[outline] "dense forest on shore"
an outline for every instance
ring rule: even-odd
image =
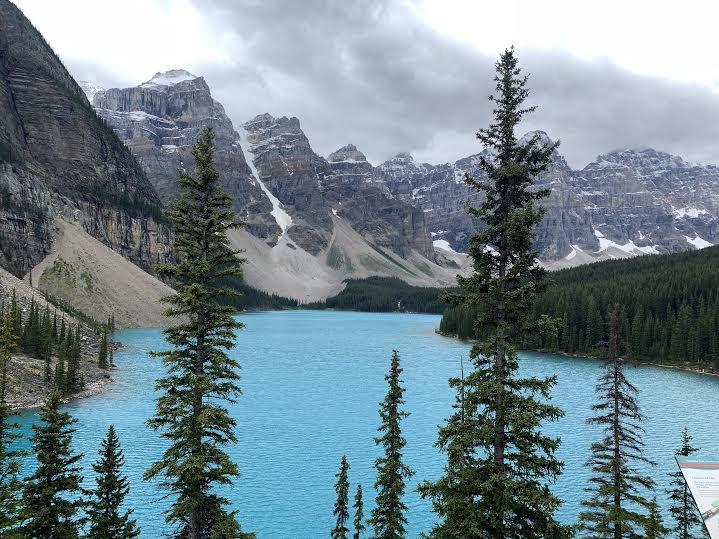
[[[329,309],[374,312],[393,312],[397,311],[423,313],[440,314],[449,306],[440,298],[445,289],[413,286],[397,278],[383,277],[371,277],[364,279],[350,279],[346,281],[346,286],[339,294],[324,301],[302,306],[309,309]]]
[[[666,363],[694,363],[704,367],[719,368],[719,250],[719,246],[701,250],[660,256],[645,256],[637,258],[607,261],[551,273],[553,284],[536,299],[531,311],[531,319],[537,321],[542,314],[558,319],[556,334],[525,334],[522,338],[522,348],[551,352],[562,352],[572,354],[603,355],[608,338],[607,320],[609,308],[616,303],[624,306],[623,332],[628,335],[627,354],[634,359]],[[445,312],[439,329],[443,333],[470,340],[478,337],[472,326],[477,310],[466,307],[452,307]]]

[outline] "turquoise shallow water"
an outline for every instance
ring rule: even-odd
[[[238,422],[239,443],[230,450],[243,475],[226,493],[238,511],[244,529],[257,532],[259,538],[304,538],[327,537],[331,528],[335,475],[342,453],[348,454],[352,492],[359,481],[365,490],[367,512],[372,505],[374,473],[372,463],[377,454],[373,441],[378,421],[377,406],[386,389],[384,377],[393,347],[401,351],[408,411],[413,414],[402,424],[407,441],[406,460],[416,472],[411,484],[440,475],[444,458],[435,448],[436,428],[450,412],[453,398],[446,379],[459,373],[460,359],[468,354],[468,345],[433,334],[440,317],[427,315],[302,311],[249,313],[239,317],[248,326],[240,331],[234,354],[241,362],[243,396],[230,410]],[[126,453],[126,471],[133,483],[129,501],[147,538],[160,538],[167,529],[161,514],[165,506],[155,485],[140,480],[145,467],[163,451],[159,436],[143,424],[153,413],[153,381],[163,371],[160,362],[147,353],[163,347],[160,329],[137,329],[118,332],[114,338],[127,344],[125,350],[116,354],[116,382],[107,393],[66,406],[79,421],[74,447],[83,454],[86,468],[95,459],[99,443],[110,423],[116,426]],[[646,441],[650,456],[659,463],[652,473],[659,483],[658,496],[667,485],[666,473],[674,469],[673,450],[684,424],[690,427],[703,454],[717,454],[715,411],[719,410],[719,378],[652,367],[631,367],[628,376],[641,390],[641,407],[648,417]],[[574,523],[588,474],[583,466],[597,431],[586,426],[600,362],[525,352],[521,364],[523,375],[558,374],[555,401],[566,411],[566,417],[546,430],[563,436],[561,455],[567,467],[555,490],[566,500],[560,515],[563,520]],[[434,520],[429,504],[412,490],[407,494],[410,538],[430,529]],[[21,416],[22,430],[27,434],[37,414],[28,411]]]

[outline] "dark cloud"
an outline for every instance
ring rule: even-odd
[[[299,117],[316,151],[324,155],[347,143],[354,143],[376,164],[400,151],[410,151],[433,162],[450,161],[480,150],[472,134],[488,122],[491,107],[486,98],[493,88],[493,58],[480,54],[471,47],[434,31],[415,16],[411,5],[389,0],[356,2],[323,0],[283,1],[194,0],[220,36],[234,35],[238,50],[232,52],[234,66],[185,66],[206,77],[216,98],[224,104],[236,124],[263,112]],[[562,151],[573,166],[582,166],[597,155],[621,147],[651,147],[679,154],[691,160],[719,161],[719,99],[711,90],[631,74],[605,61],[586,62],[557,51],[518,50],[521,65],[531,76],[532,102],[540,106],[525,127],[544,129],[553,137],[562,139]],[[477,32],[492,21],[477,21]]]

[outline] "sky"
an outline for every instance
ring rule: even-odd
[[[528,102],[539,109],[525,120],[521,130],[540,129],[561,140],[560,151],[574,168],[581,168],[600,154],[622,148],[656,148],[695,162],[719,163],[719,56],[716,52],[716,22],[719,18],[719,3],[711,0],[493,0],[122,0],[14,0],[49,42],[77,80],[87,80],[108,87],[135,86],[168,69],[183,68],[204,77],[236,126],[262,113],[298,117],[315,151],[325,156],[345,144],[354,143],[375,165],[402,151],[410,151],[416,160],[437,163],[452,161],[482,150],[473,134],[490,121],[494,62],[503,49],[513,44],[532,91]]]

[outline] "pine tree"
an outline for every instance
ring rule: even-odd
[[[517,345],[524,331],[529,333],[528,314],[537,292],[543,288],[544,270],[537,265],[537,254],[532,245],[535,228],[544,213],[535,202],[549,193],[533,186],[537,175],[547,169],[556,144],[544,141],[539,134],[522,141],[516,139],[515,130],[521,119],[534,108],[521,108],[529,93],[512,48],[503,53],[497,64],[496,95],[489,98],[495,103],[494,123],[478,132],[477,138],[493,153],[493,157],[480,157],[480,166],[487,176],[487,183],[466,175],[465,182],[485,195],[482,205],[468,208],[469,213],[484,222],[485,228],[471,238],[470,249],[474,271],[470,277],[457,277],[462,293],[446,297],[453,304],[476,308],[475,327],[481,340],[471,351],[474,370],[462,379],[450,379],[450,385],[463,393],[462,405],[440,430],[438,446],[449,455],[445,475],[436,482],[423,484],[420,489],[423,496],[430,497],[440,521],[431,532],[431,537],[476,537],[498,539],[567,537],[571,530],[553,517],[561,502],[551,491],[551,484],[561,472],[563,465],[555,456],[560,440],[540,434],[540,425],[561,418],[562,411],[548,402],[556,377],[523,379],[518,376]]]
[[[361,539],[362,534],[365,530],[363,519],[364,517],[364,513],[362,485],[358,484],[355,495],[354,504],[355,514],[353,523],[354,527],[353,539]]]
[[[236,442],[235,423],[224,404],[234,402],[239,393],[239,364],[225,353],[235,344],[235,331],[243,326],[233,318],[235,309],[218,303],[220,297],[235,297],[239,293],[217,283],[221,278],[241,275],[240,260],[229,246],[226,232],[244,225],[235,221],[231,206],[232,200],[218,185],[219,175],[214,165],[214,135],[211,129],[205,129],[193,149],[196,166],[196,176],[181,174],[180,181],[184,191],[168,210],[175,234],[174,251],[180,261],[175,264],[158,264],[158,271],[172,280],[176,293],[163,299],[171,305],[166,314],[184,321],[164,331],[173,349],[154,354],[162,358],[169,372],[155,384],[161,395],[157,400],[155,416],[147,424],[160,431],[170,444],[161,458],[146,471],[146,479],[160,478],[174,499],[166,519],[178,526],[178,536],[194,539],[209,537],[223,539],[252,536],[242,533],[235,512],[226,511],[229,501],[215,491],[217,487],[230,484],[239,474],[237,466],[222,448]]]
[[[20,500],[18,495],[21,485],[18,476],[23,453],[11,448],[12,443],[20,437],[16,432],[17,424],[11,422],[11,412],[6,399],[8,363],[16,345],[16,339],[13,333],[13,321],[11,311],[4,313],[2,328],[0,335],[0,539],[8,539],[19,536],[17,527],[20,522]]]
[[[56,361],[53,384],[54,389],[58,391],[61,394],[65,394],[67,389],[66,366],[68,343],[67,338],[62,342],[59,348],[57,361]]]
[[[350,468],[345,455],[343,455],[338,473],[336,474],[337,480],[335,487],[336,497],[333,514],[336,518],[336,522],[334,527],[331,531],[331,539],[348,539],[348,534],[349,530],[346,526],[349,515],[348,502],[349,504],[349,487],[348,472]]]
[[[77,513],[83,501],[79,497],[81,480],[79,463],[81,455],[73,453],[71,448],[72,436],[75,431],[72,426],[76,421],[67,413],[60,411],[61,399],[59,392],[53,391],[41,411],[40,416],[41,425],[33,425],[33,451],[38,462],[38,466],[32,475],[25,479],[22,500],[23,531],[28,538],[76,539],[80,537]]]
[[[81,341],[79,324],[76,325],[74,335],[71,334],[72,338],[67,340],[67,350],[66,354],[67,360],[67,368],[66,373],[65,388],[67,392],[75,392],[81,389],[84,383],[80,373],[81,348],[80,350]]]
[[[643,453],[642,437],[644,430],[641,425],[644,418],[639,409],[636,397],[638,390],[625,377],[619,351],[623,348],[622,325],[622,309],[616,305],[610,313],[609,328],[609,355],[596,387],[598,402],[591,407],[596,415],[588,420],[588,424],[601,426],[604,431],[602,440],[591,445],[592,455],[587,464],[593,472],[587,492],[591,493],[591,498],[582,503],[586,509],[579,514],[580,529],[584,537],[592,539],[640,539],[646,532],[647,514],[651,509],[651,501],[642,495],[642,490],[654,489],[653,479],[640,473],[636,466],[643,464],[654,464]]]
[[[109,367],[108,358],[108,346],[107,333],[103,332],[98,357],[98,363],[100,368],[106,369]]]
[[[670,511],[674,524],[670,530],[677,539],[697,539],[704,536],[704,527],[702,518],[697,509],[681,471],[671,473],[671,488],[668,492],[671,502]],[[686,427],[682,433],[680,446],[675,455],[681,457],[686,457],[696,453],[700,449],[692,446],[692,438]]]
[[[86,505],[86,511],[89,524],[89,530],[85,536],[86,539],[131,539],[139,536],[140,532],[136,525],[136,521],[131,518],[132,510],[121,510],[125,498],[129,492],[129,480],[121,472],[125,459],[115,429],[111,424],[101,446],[99,460],[91,466],[97,475],[95,480],[96,488],[88,493],[90,497]]]
[[[405,479],[410,478],[413,473],[407,465],[402,462],[402,451],[406,443],[401,433],[400,421],[410,415],[399,408],[405,403],[403,398],[404,390],[400,378],[402,371],[398,352],[394,349],[389,372],[385,377],[388,384],[388,391],[384,400],[380,405],[381,424],[378,430],[381,434],[374,442],[382,446],[384,454],[376,459],[377,479],[375,483],[376,495],[376,505],[372,512],[370,522],[374,530],[374,537],[381,539],[396,539],[405,537],[406,515],[407,508],[402,500],[405,489]]]
[[[666,538],[669,531],[664,525],[659,506],[655,497],[650,501],[649,508],[649,513],[645,527],[645,532],[643,536],[644,539],[662,539]]]

